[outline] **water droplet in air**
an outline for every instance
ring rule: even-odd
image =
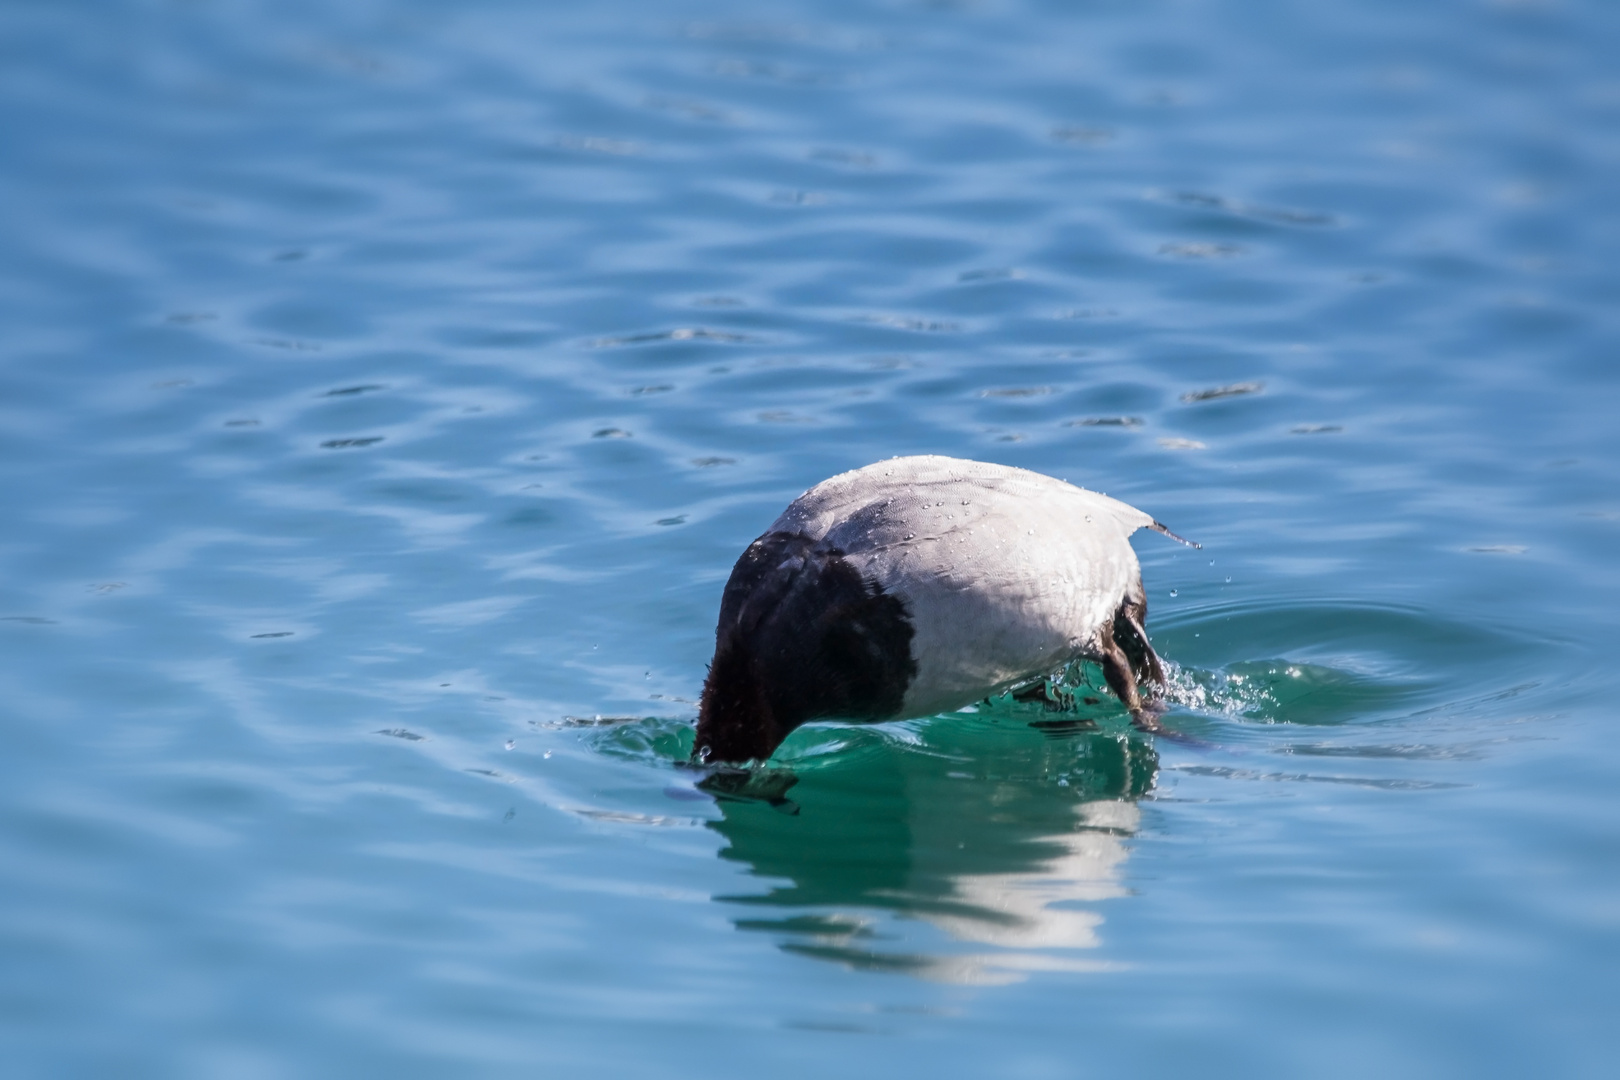
[[[698,749],[697,757],[700,763],[706,763],[712,754],[712,748],[706,745]]]
[[[514,749],[516,744],[515,740],[509,739],[504,744],[506,750],[510,751]]]
[[[1230,583],[1232,579],[1230,575],[1228,575],[1225,579],[1226,583]]]
[[[549,759],[552,757],[553,751],[547,749],[543,754],[543,759]]]
[[[1168,594],[1172,597],[1177,597],[1179,594],[1177,589],[1171,589]]]

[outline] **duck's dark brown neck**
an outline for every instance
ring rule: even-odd
[[[694,756],[712,762],[764,761],[803,721],[819,718],[880,719],[895,716],[917,667],[909,652],[913,631],[903,603],[863,578],[840,551],[795,533],[769,533],[755,541],[738,560],[722,598],[714,659],[703,691]]]
[[[694,747],[694,758],[702,762],[731,763],[766,760],[803,718],[785,724],[777,717],[749,650],[740,643],[730,642],[719,645],[704,686]]]

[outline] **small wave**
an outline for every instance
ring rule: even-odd
[[[1362,724],[1451,710],[1471,701],[1516,695],[1526,686],[1522,676],[1511,682],[1503,679],[1532,667],[1543,644],[1476,620],[1466,623],[1399,606],[1330,601],[1309,603],[1244,602],[1170,613],[1158,620],[1154,645],[1168,661],[1166,699],[1176,707],[1214,717],[1270,724]],[[1458,672],[1472,673],[1473,683],[1461,694],[1456,694]]]
[[[962,330],[961,323],[945,320],[933,320],[887,314],[870,314],[855,317],[852,321],[923,333],[956,333]]]
[[[1287,207],[1253,204],[1218,195],[1189,191],[1150,192],[1149,197],[1172,203],[1199,209],[1223,212],[1229,215],[1252,218],[1290,225],[1317,226],[1331,226],[1339,224],[1339,219],[1333,214]]]
[[[659,766],[668,766],[688,761],[692,752],[694,729],[690,718],[648,716],[644,717],[598,717],[589,719],[569,717],[557,725],[583,729],[584,740],[592,749],[611,757]]]
[[[1170,703],[1196,712],[1269,723],[1329,723],[1336,717],[1363,712],[1391,690],[1377,681],[1323,665],[1277,659],[1237,662],[1220,671],[1205,671],[1168,664],[1165,698]]]
[[[574,808],[572,812],[587,819],[609,823],[643,825],[659,827],[698,827],[704,823],[704,819],[663,815],[654,815],[623,811],[586,808]]]
[[[1392,791],[1419,791],[1453,789],[1468,785],[1451,782],[1398,778],[1354,777],[1329,776],[1303,773],[1286,773],[1208,765],[1171,765],[1168,770],[1194,775],[1226,779],[1273,782],[1296,782],[1323,783]]]
[[[750,335],[701,327],[680,327],[668,330],[597,338],[585,343],[587,348],[610,348],[666,342],[689,342],[745,343],[760,340]]]
[[[1183,393],[1179,399],[1185,403],[1194,403],[1232,397],[1259,393],[1263,391],[1264,383],[1256,381],[1231,384]]]

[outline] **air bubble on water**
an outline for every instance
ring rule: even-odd
[[[1070,786],[1068,778],[1059,778],[1058,783],[1058,787],[1066,787]]]
[[[904,539],[909,540],[913,539],[915,535],[914,533],[907,533]]]
[[[1176,597],[1179,595],[1179,591],[1176,589],[1171,589],[1168,594],[1172,597]]]
[[[1089,523],[1092,521],[1092,516],[1088,514],[1084,518],[1085,521]]]
[[[552,757],[553,751],[549,750],[545,750],[543,754],[543,759],[549,759]]]
[[[515,749],[516,744],[514,739],[509,739],[504,743],[505,749],[509,751]]]
[[[1229,583],[1233,580],[1229,574],[1225,579],[1226,583]]]
[[[706,763],[712,755],[712,748],[706,745],[699,748],[697,754],[698,761],[701,763]]]

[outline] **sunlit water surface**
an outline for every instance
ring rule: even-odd
[[[1390,2],[608,4],[135,2],[0,8],[0,490],[1,998],[8,1077],[1612,1076],[1620,1043],[1620,757],[1614,723],[1620,439],[1617,357],[1620,8],[1597,0]],[[739,550],[807,485],[886,456],[926,451],[1030,467],[1131,500],[1204,548],[1139,535],[1156,646],[1175,666],[1169,740],[1136,736],[1094,671],[1077,671],[1075,711],[1000,700],[960,714],[874,727],[809,725],[750,784],[718,801],[683,766],[721,587]]]

